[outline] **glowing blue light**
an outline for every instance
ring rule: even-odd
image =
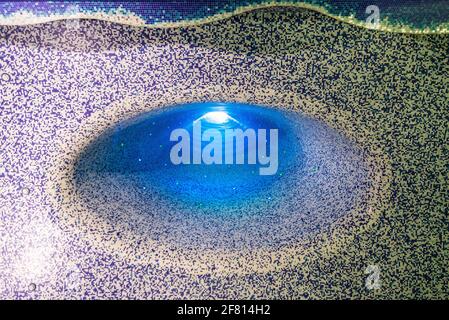
[[[365,196],[369,182],[362,154],[347,138],[321,122],[305,117],[298,113],[274,108],[238,103],[223,103],[209,102],[179,105],[145,113],[133,119],[123,121],[95,139],[80,155],[74,169],[74,183],[78,194],[93,212],[115,224],[128,223],[132,232],[141,232],[150,237],[171,245],[192,248],[216,249],[278,247],[309,234],[314,234],[354,208],[354,203]],[[253,135],[246,134],[243,150],[237,147],[237,136],[232,144],[226,142],[226,132],[251,132],[266,129],[279,129],[276,138],[268,135],[259,140],[266,144],[251,144],[257,147],[257,162],[250,161],[250,141],[254,141]],[[259,153],[270,157],[274,139],[278,142],[278,161],[261,163]],[[279,166],[276,175],[262,175],[260,169],[276,162]],[[204,150],[211,158],[221,154],[222,161],[232,154],[233,161],[205,163]],[[172,162],[171,151],[183,141],[176,153],[183,161],[179,163]],[[201,161],[194,162],[195,150],[201,151]],[[203,139],[203,133],[214,132],[212,139]],[[177,130],[182,134],[171,140],[172,133]],[[237,155],[244,159],[237,164]],[[196,136],[194,129],[201,127]],[[134,219],[142,213],[142,218]]]
[[[298,132],[293,130],[292,123],[278,110],[258,106],[235,103],[196,103],[169,108],[141,116],[116,129],[110,134],[105,135],[105,140],[100,139],[92,146],[96,151],[96,161],[87,169],[94,170],[94,164],[101,164],[101,169],[112,173],[116,172],[135,179],[138,189],[154,190],[168,198],[175,198],[182,201],[202,202],[210,206],[215,204],[220,206],[259,197],[266,199],[266,194],[281,176],[277,175],[260,175],[260,169],[269,165],[249,162],[249,138],[247,138],[243,151],[237,152],[237,142],[225,141],[225,132],[235,129],[253,131],[257,133],[259,129],[267,130],[279,129],[279,153],[283,154],[279,162],[279,172],[285,172],[290,167],[300,167],[304,159]],[[202,155],[205,148],[210,142],[203,140],[195,144],[194,124],[200,122],[202,134],[212,128],[223,137],[214,150],[222,150],[222,160],[219,164],[207,165],[202,162],[193,165],[193,155],[197,153]],[[176,142],[169,140],[173,129],[182,129],[190,134],[189,164],[175,164],[171,161],[170,154],[173,146]],[[266,139],[267,155],[271,149],[270,139]],[[242,163],[237,164],[237,156],[244,154]],[[231,153],[233,161],[224,163]],[[258,151],[255,149],[256,159],[260,160]],[[100,149],[107,153],[100,155]]]

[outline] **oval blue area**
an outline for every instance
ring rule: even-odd
[[[95,155],[84,166],[78,167],[78,178],[82,178],[82,173],[88,171],[117,173],[123,175],[139,175],[138,188],[160,193],[171,199],[187,202],[222,205],[228,202],[244,201],[256,197],[264,197],[276,181],[283,178],[286,171],[302,166],[303,156],[299,133],[284,114],[278,110],[259,106],[236,103],[221,103],[210,102],[180,105],[144,114],[136,118],[120,124],[97,139],[81,157],[84,161],[86,155]],[[205,139],[206,132],[212,132],[215,136]],[[204,161],[209,154],[213,158],[211,163]],[[183,132],[184,136],[178,136],[175,132]],[[176,152],[172,150],[178,146],[181,148]],[[171,157],[171,153],[175,155],[175,162]],[[270,149],[277,146],[277,150]],[[183,163],[176,162],[183,159]]]
[[[151,111],[112,127],[94,140],[79,156],[74,168],[74,185],[81,202],[119,231],[123,228],[176,247],[213,249],[266,248],[277,248],[321,231],[364,201],[370,184],[368,170],[361,150],[346,137],[322,122],[305,116],[300,113],[283,109],[236,103],[219,103],[212,102],[179,105]],[[249,161],[250,148],[248,142],[239,151],[235,142],[230,149],[226,137],[227,130],[254,131],[256,138],[254,164]],[[205,139],[195,146],[194,130],[201,123],[200,131],[204,136],[208,131],[216,140],[213,148],[208,148],[215,139]],[[265,130],[267,143],[258,145],[258,130]],[[258,154],[261,146],[267,148],[266,156],[271,157],[269,162]],[[241,164],[236,164],[238,155],[245,155]],[[194,154],[199,155],[200,163],[194,164]],[[270,130],[277,129],[277,136],[270,136]],[[276,140],[278,149],[275,154],[272,143]],[[230,159],[232,154],[232,164],[226,164],[226,155]],[[212,159],[221,163],[204,164]],[[176,149],[184,140],[183,148]],[[277,155],[277,168],[273,155]]]

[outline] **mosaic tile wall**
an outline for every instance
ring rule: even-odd
[[[385,0],[237,0],[198,0],[142,1],[138,0],[130,1],[122,1],[118,0],[110,1],[69,0],[49,1],[2,1],[0,3],[0,25],[17,25],[32,24],[70,18],[79,18],[98,19],[139,26],[178,26],[207,21],[217,21],[239,13],[264,8],[284,6],[310,9],[351,24],[362,26],[372,23],[372,14],[378,10],[379,16],[375,26],[370,26],[376,29],[398,32],[429,33],[449,33],[449,8],[447,0],[401,0],[397,1]]]
[[[444,298],[448,297],[448,150],[448,109],[449,91],[448,36],[443,34],[416,35],[373,31],[342,22],[317,12],[304,9],[266,8],[237,15],[221,21],[176,28],[142,28],[95,20],[56,21],[37,25],[0,27],[0,144],[0,297],[5,298],[261,298],[280,299],[341,298]],[[121,189],[111,184],[96,192],[97,207],[89,205],[78,193],[73,178],[74,163],[86,146],[108,128],[143,112],[174,104],[194,101],[231,101],[267,105],[299,112],[340,132],[358,146],[354,156],[366,172],[359,201],[332,225],[309,237],[303,237],[280,247],[231,250],[224,245],[206,249],[187,249],[172,241],[158,241],[136,231],[136,210],[145,206],[125,207],[109,203],[109,216],[96,213],[103,196],[120,195]],[[328,171],[343,174],[346,167],[337,167],[345,158],[323,164]],[[328,208],[330,193],[324,193],[316,207]],[[366,282],[379,271],[380,286],[372,288]],[[325,187],[330,181],[319,180],[319,171],[315,180]]]

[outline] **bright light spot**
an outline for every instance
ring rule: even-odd
[[[227,123],[231,121],[236,123],[239,124],[239,122],[228,114],[227,112],[223,111],[211,111],[206,113],[202,116],[193,122],[196,122],[202,120],[203,120],[209,123],[217,125],[222,125]]]
[[[226,112],[222,111],[213,111],[205,114],[202,118],[207,121],[211,123],[218,124],[222,124],[227,122],[231,119],[232,119]]]

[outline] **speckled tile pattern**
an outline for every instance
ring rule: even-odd
[[[5,298],[331,298],[448,298],[448,271],[447,171],[449,72],[447,35],[413,35],[384,33],[355,27],[311,11],[299,9],[272,8],[250,12],[218,22],[183,28],[145,29],[92,20],[73,24],[62,21],[32,26],[4,26],[0,28],[0,142],[0,296]],[[278,248],[228,250],[225,245],[205,250],[187,251],[173,241],[149,241],[125,222],[133,215],[120,214],[124,207],[111,205],[111,217],[106,219],[79,197],[73,182],[73,169],[77,156],[96,137],[114,124],[149,110],[189,101],[234,101],[272,106],[297,111],[344,134],[357,146],[366,174],[366,188],[360,201],[329,228],[311,237],[290,242]],[[370,264],[380,267],[381,288],[367,290],[365,270]]]

